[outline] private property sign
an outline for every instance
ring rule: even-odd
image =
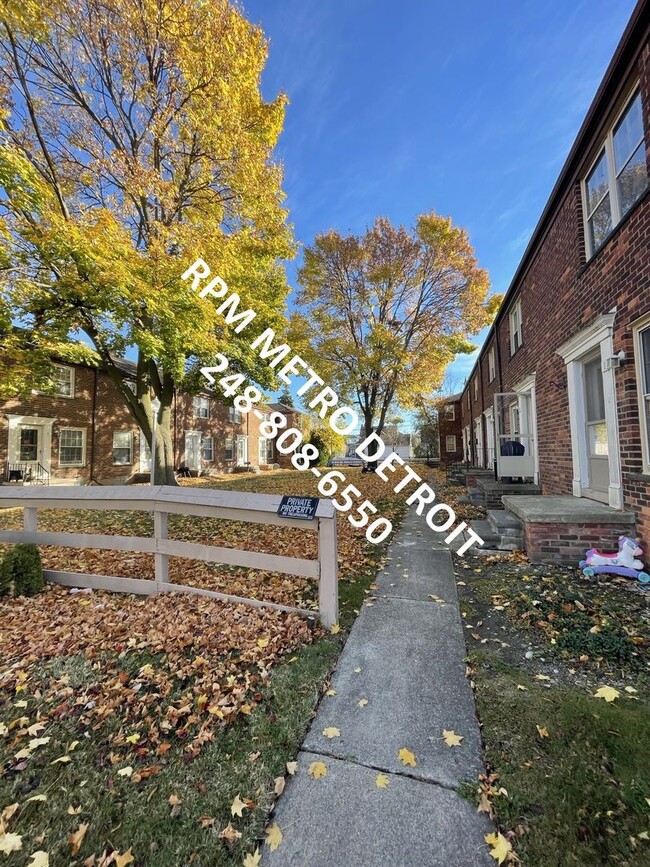
[[[277,511],[277,515],[281,517],[297,519],[312,520],[315,516],[319,501],[319,498],[313,497],[306,497],[288,496],[284,495],[282,499]]]

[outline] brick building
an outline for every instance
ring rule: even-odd
[[[57,394],[33,393],[23,398],[13,398],[0,402],[0,480],[27,480],[65,484],[121,484],[150,473],[152,457],[146,440],[129,413],[119,392],[104,370],[77,364],[60,363],[55,366]],[[177,392],[174,397],[172,430],[176,468],[185,465],[193,473],[215,471],[226,472],[253,467],[270,467],[279,458],[282,465],[291,465],[277,451],[274,442],[259,435],[260,424],[276,408],[288,417],[288,427],[303,425],[302,412],[278,405],[260,407],[264,418],[258,419],[253,411],[243,415],[206,392],[195,397]],[[136,367],[128,361],[121,361],[120,366],[127,380],[134,380]]]
[[[476,466],[492,467],[496,460],[499,478],[523,478],[539,484],[544,495],[570,495],[606,505],[610,510],[635,514],[637,531],[650,543],[650,192],[648,182],[650,147],[650,2],[639,1],[597,92],[464,388],[460,402],[463,446]]]
[[[464,441],[462,431],[462,414],[461,407],[462,393],[447,396],[439,403],[438,410],[439,452],[440,462],[444,465],[465,460]]]

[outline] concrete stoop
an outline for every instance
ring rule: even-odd
[[[486,521],[481,520],[473,521],[471,525],[473,530],[481,537],[484,543],[483,549],[506,551],[520,550],[524,548],[524,529],[521,521],[510,513],[502,509],[488,509]]]
[[[490,509],[502,509],[502,496],[531,496],[542,495],[541,487],[530,482],[518,483],[508,483],[501,480],[495,480],[494,478],[480,477],[476,479],[476,487],[483,493],[483,504]]]

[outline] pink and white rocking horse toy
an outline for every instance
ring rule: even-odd
[[[589,549],[586,553],[586,559],[580,562],[584,575],[592,578],[595,574],[604,573],[614,574],[636,579],[645,584],[650,582],[650,575],[643,571],[644,567],[642,560],[636,558],[643,556],[643,551],[638,545],[637,540],[621,535],[618,540],[619,544],[619,551],[612,553],[604,553],[594,549]]]

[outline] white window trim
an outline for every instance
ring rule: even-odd
[[[235,458],[235,437],[226,437],[224,443],[224,461],[233,461]],[[230,451],[230,456],[228,456],[228,451]],[[230,442],[230,447],[228,446],[228,442]]]
[[[133,431],[123,431],[113,431],[112,450],[112,466],[133,466]],[[128,462],[116,461],[114,456],[115,448],[115,434],[128,434],[130,442],[129,443],[129,452],[130,458]]]
[[[644,394],[643,373],[643,350],[641,342],[641,333],[650,327],[650,314],[634,322],[631,327],[633,335],[635,364],[637,384],[637,394],[642,450],[642,466],[644,474],[650,474],[650,426],[647,420]]]
[[[637,81],[631,90],[622,107],[610,125],[604,138],[597,150],[596,155],[585,172],[581,181],[581,191],[583,222],[586,256],[588,261],[605,245],[609,237],[624,218],[634,206],[628,210],[625,215],[621,216],[614,154],[613,138],[614,130],[640,91],[640,85]],[[603,155],[604,152],[607,173],[611,220],[612,225],[610,230],[598,247],[592,249],[590,240],[588,207],[587,180],[598,162]],[[598,204],[600,204],[607,193],[605,193]],[[598,205],[592,210],[592,214],[597,209]],[[645,141],[645,129],[643,129],[644,139]]]
[[[518,299],[512,306],[509,312],[510,350],[511,357],[523,346],[523,328],[521,304],[521,299]],[[516,313],[518,320],[518,324],[517,328],[514,327],[513,322]],[[514,339],[516,333],[519,338],[518,344],[515,348],[515,343]]]
[[[210,401],[208,397],[202,396],[193,396],[193,418],[204,419],[210,418]],[[203,415],[201,411],[204,407],[207,414]]]
[[[84,467],[86,464],[86,455],[87,429],[80,427],[71,427],[67,426],[59,428],[59,442],[58,461],[59,467],[63,467],[67,468],[72,467]],[[61,460],[62,437],[63,431],[78,431],[82,433],[82,458],[81,462],[68,463]]]
[[[455,453],[457,450],[457,439],[456,435],[452,434],[447,434],[445,438],[445,447],[446,453]],[[453,445],[450,449],[449,442],[451,440],[453,441]]]
[[[201,444],[201,459],[209,463],[214,462],[214,437],[210,435],[202,437]],[[204,451],[205,447],[205,443],[209,441],[210,443],[210,458],[205,457]]]
[[[488,381],[491,383],[495,378],[496,373],[495,356],[495,351],[494,347],[491,347],[488,353]]]
[[[232,405],[229,409],[229,421],[234,424],[242,424],[242,415],[241,411],[237,410]]]
[[[31,393],[42,395],[53,398],[70,399],[74,399],[76,395],[75,390],[76,385],[75,368],[69,365],[57,364],[53,364],[54,368],[66,370],[70,371],[70,376],[71,394],[62,394],[58,392],[44,392],[36,389]]]
[[[473,385],[474,391],[474,401],[478,401],[479,386],[478,379],[478,374],[475,374],[474,379]]]
[[[454,404],[445,404],[445,416],[447,420],[451,421],[455,421],[455,408]]]

